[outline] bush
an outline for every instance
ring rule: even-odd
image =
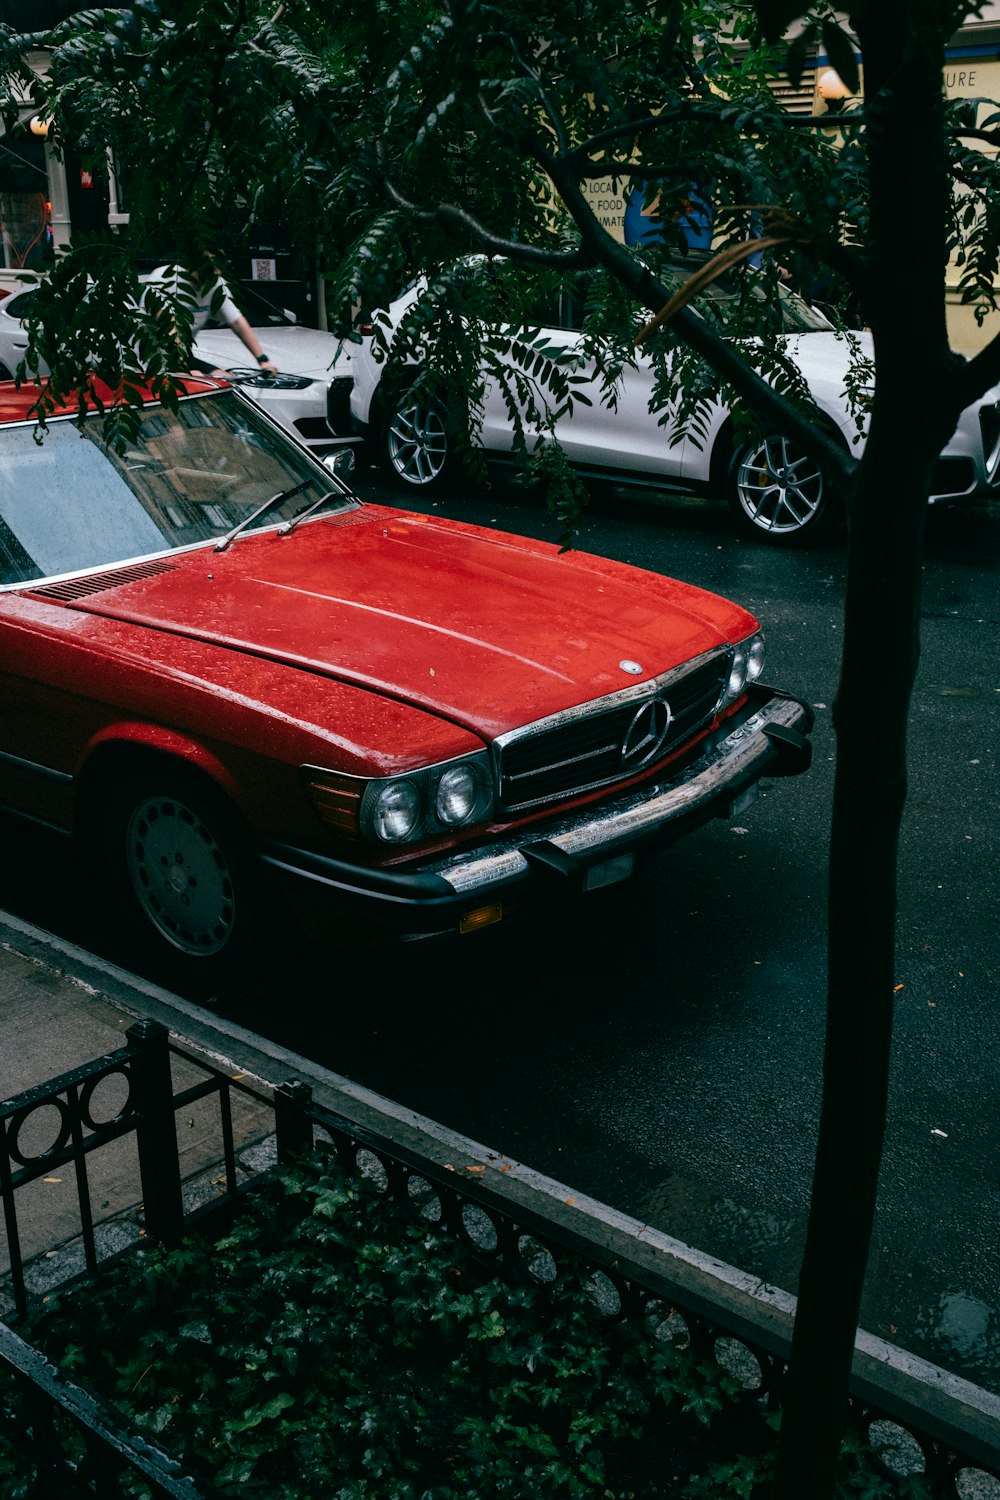
[[[275,1175],[249,1195],[230,1232],[220,1239],[193,1238],[174,1251],[145,1247],[93,1281],[53,1296],[21,1331],[125,1412],[162,1446],[242,1500],[524,1500],[525,1496],[612,1500],[757,1496],[768,1475],[773,1432],[728,1373],[671,1336],[668,1309],[630,1320],[602,1318],[588,1269],[566,1262],[549,1284],[512,1285],[483,1268],[467,1248],[410,1219],[367,1182],[322,1159]],[[892,1494],[855,1455],[847,1495]]]

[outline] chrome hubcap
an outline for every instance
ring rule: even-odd
[[[166,940],[185,953],[207,957],[220,953],[232,939],[235,917],[235,901],[232,877],[225,855],[209,827],[192,811],[176,799],[160,796],[146,798],[135,808],[127,826],[127,868],[139,902],[152,924]]]
[[[742,460],[737,477],[737,492],[741,506],[754,525],[767,532],[786,533],[797,531],[811,522],[822,504],[824,484],[822,472],[813,460],[800,452],[786,438],[768,437]]]
[[[412,485],[427,485],[441,475],[447,456],[447,438],[442,413],[435,404],[416,399],[399,402],[389,425],[387,437],[388,456],[396,473]]]

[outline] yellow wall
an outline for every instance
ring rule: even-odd
[[[1000,111],[1000,58],[973,56],[948,60],[944,72],[944,84],[947,97],[979,97],[997,101],[996,109]],[[989,314],[980,329],[971,308],[962,305],[959,300],[957,267],[950,267],[946,279],[946,309],[949,334],[953,347],[962,353],[973,354],[1000,331],[1000,311]],[[629,184],[623,179],[616,183],[609,179],[596,179],[589,184],[586,194],[591,207],[601,223],[620,241],[624,239],[624,215]],[[824,105],[816,92],[815,113],[822,113]],[[816,83],[823,69],[818,68]],[[991,106],[982,112],[990,113]]]
[[[944,73],[945,91],[948,98],[979,97],[999,102],[981,109],[983,116],[1000,109],[1000,59],[979,57],[947,61]],[[980,329],[971,308],[961,305],[958,295],[958,267],[949,267],[947,278],[946,304],[949,333],[953,347],[960,352],[973,354],[1000,331],[1000,312],[990,312]],[[991,156],[996,152],[984,146]]]

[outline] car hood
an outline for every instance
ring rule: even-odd
[[[865,359],[874,359],[872,335],[864,331],[856,331],[846,335],[830,332],[816,331],[784,336],[787,351],[810,383],[816,380],[838,382],[842,389],[845,375],[850,368],[853,346]]]
[[[255,327],[256,336],[265,352],[281,372],[325,381],[350,374],[350,356],[346,345],[329,333],[299,326],[278,326]],[[230,329],[209,329],[201,330],[194,341],[195,354],[224,368],[253,366],[255,362],[243,342]]]
[[[579,553],[560,553],[555,546],[380,507],[363,506],[335,518],[307,522],[285,538],[272,531],[239,538],[223,553],[200,549],[171,558],[162,572],[89,593],[69,606],[162,633],[162,661],[169,670],[172,636],[177,635],[328,676],[411,703],[487,738],[532,720],[633,685],[756,629],[755,619],[738,605],[679,582]]]

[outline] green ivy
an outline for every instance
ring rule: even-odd
[[[587,1500],[759,1496],[768,1476],[774,1430],[724,1370],[669,1333],[662,1316],[608,1321],[596,1313],[588,1267],[566,1259],[552,1284],[515,1284],[490,1274],[466,1248],[407,1217],[372,1186],[322,1159],[270,1178],[251,1194],[231,1230],[220,1239],[192,1238],[177,1249],[143,1248],[94,1280],[50,1297],[22,1331],[68,1371],[114,1403],[161,1446],[241,1500],[502,1500],[531,1496]],[[22,1461],[0,1441],[0,1491],[12,1499],[36,1495]],[[883,1495],[855,1448],[849,1456],[845,1496]],[[132,1478],[122,1492],[142,1496],[143,1485]]]

